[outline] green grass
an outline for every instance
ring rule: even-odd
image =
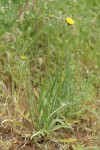
[[[63,0],[61,1],[57,0],[53,1],[43,0],[25,1],[27,0],[15,1],[5,1],[0,2],[1,11],[0,18],[0,66],[0,97],[12,105],[14,105],[15,113],[27,120],[32,126],[33,133],[30,138],[38,137],[36,135],[50,136],[57,130],[61,128],[66,128],[73,132],[71,121],[87,119],[91,113],[93,121],[98,116],[97,112],[93,108],[96,102],[96,98],[98,98],[99,76],[99,56],[100,22],[100,4],[99,0],[90,1],[79,0],[67,1]],[[72,17],[75,21],[75,25],[68,25],[66,21],[66,17]],[[14,124],[19,124],[15,115],[10,118],[16,120]],[[21,56],[26,56],[26,59],[21,59]],[[5,115],[4,119],[8,118]]]

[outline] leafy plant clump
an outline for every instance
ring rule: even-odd
[[[18,134],[23,134],[25,138],[31,138],[36,143],[42,139],[43,141],[50,140],[55,143],[70,143],[78,141],[75,136],[76,132],[75,128],[77,123],[81,123],[83,120],[87,122],[91,120],[91,124],[98,118],[98,105],[96,100],[99,96],[99,54],[98,50],[99,46],[99,22],[97,21],[99,17],[99,0],[93,2],[89,2],[73,0],[73,2],[67,1],[58,2],[58,0],[52,1],[27,0],[15,1],[11,0],[7,1],[0,1],[1,14],[0,21],[0,41],[1,39],[0,48],[0,103],[2,107],[0,111],[2,128],[12,126],[12,129]],[[56,136],[57,132],[63,129],[68,132],[73,136],[68,139],[64,138],[59,140]],[[84,148],[81,145],[79,149]]]

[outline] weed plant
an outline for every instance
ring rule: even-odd
[[[24,0],[17,1],[9,0],[10,1],[5,0],[0,2],[1,15],[0,18],[0,86],[0,97],[4,99],[9,100],[10,98],[10,103],[14,105],[16,114],[17,113],[29,122],[32,126],[33,134],[32,132],[31,139],[38,135],[47,136],[51,135],[53,132],[61,128],[67,128],[73,132],[72,122],[78,121],[82,119],[86,119],[90,113],[93,113],[93,116],[95,116],[92,110],[92,106],[95,104],[96,96],[98,96],[99,76],[99,38],[100,32],[99,28],[100,10],[100,5],[99,0],[90,1],[90,0],[85,1],[81,0],[66,0],[68,1],[62,0],[63,1],[55,0],[56,1],[48,0],[33,0],[28,1]],[[66,21],[66,17],[70,17],[74,19],[75,23],[74,25],[68,25]],[[16,120],[15,116],[11,116],[12,120]]]

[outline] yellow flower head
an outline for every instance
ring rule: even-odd
[[[27,58],[28,57],[23,55],[21,56],[20,56],[22,60],[26,60]]]
[[[50,18],[54,18],[55,17],[54,14],[49,14],[49,15]]]
[[[74,23],[76,22],[72,19],[68,17],[67,19],[66,17],[66,22],[70,25],[76,24]]]

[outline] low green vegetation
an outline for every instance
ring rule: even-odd
[[[70,131],[73,136],[70,142],[66,140],[65,143],[70,143],[77,141],[73,125],[80,122],[83,120],[87,121],[91,118],[92,123],[99,118],[98,112],[99,94],[99,58],[100,54],[99,50],[100,28],[100,0],[65,0],[27,0],[22,0],[18,1],[10,0],[4,0],[0,2],[0,77],[0,112],[2,125],[6,126],[10,123],[18,134],[24,131],[22,130],[27,130],[27,136],[36,141],[42,137],[45,139],[49,139],[53,138],[54,141],[59,142],[59,140],[55,135],[58,130],[63,129]],[[67,16],[71,18],[76,22],[72,25],[68,24],[66,20]],[[77,150],[85,150],[84,146],[75,146]],[[60,141],[62,143],[61,138]]]

